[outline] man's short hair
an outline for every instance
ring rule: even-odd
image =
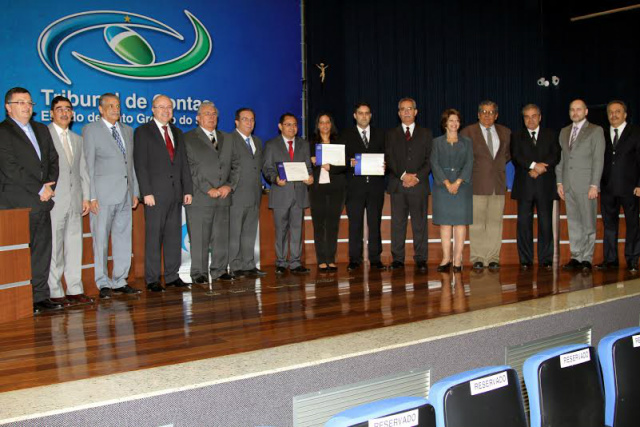
[[[360,103],[356,103],[353,110],[354,115],[360,107],[367,107],[371,113],[372,110],[370,104],[366,102],[358,102]]]
[[[488,100],[484,100],[480,102],[478,106],[478,112],[480,112],[484,109],[481,107],[488,105],[492,106],[497,114],[498,112],[498,105],[494,101]]]
[[[200,105],[197,111],[197,116],[200,116],[202,111],[203,107],[213,107],[218,115],[219,113],[219,112],[217,108],[213,102],[209,101],[203,101]]]
[[[613,104],[618,104],[622,105],[624,112],[627,113],[627,107],[626,103],[621,100],[611,100],[607,105],[606,110],[608,111],[610,106]]]
[[[105,93],[101,95],[99,99],[99,105],[103,107],[105,103],[107,98],[114,98],[119,99],[117,95],[113,93]]]
[[[239,121],[240,119],[240,114],[243,112],[248,111],[252,113],[255,119],[255,113],[253,109],[247,107],[243,107],[236,110],[235,115],[235,120]]]
[[[528,104],[527,104],[522,108],[521,112],[524,116],[524,113],[528,110],[533,109],[537,110],[537,111],[539,115],[541,114],[541,110],[540,109],[536,104],[530,103]]]
[[[55,106],[59,103],[62,102],[68,102],[71,106],[72,110],[73,108],[71,101],[68,98],[64,96],[59,95],[55,97],[54,97],[51,103],[51,111],[54,111]]]
[[[400,109],[400,105],[404,102],[410,102],[413,104],[413,108],[415,109],[417,108],[417,104],[415,100],[413,98],[407,97],[403,97],[405,98],[400,99],[398,103],[398,109]]]
[[[293,117],[296,121],[297,123],[297,119],[296,117],[293,113],[287,112],[286,112],[280,116],[279,123],[281,125],[283,124],[287,117]]]
[[[27,89],[20,87],[15,87],[6,92],[5,99],[5,104],[8,104],[11,100],[14,94],[25,94],[25,93],[30,95],[30,93]]]

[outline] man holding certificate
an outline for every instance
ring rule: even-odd
[[[269,196],[269,208],[273,211],[276,239],[276,274],[285,274],[287,266],[292,273],[305,274],[310,271],[301,264],[302,244],[302,230],[304,210],[309,206],[309,200],[307,186],[313,184],[309,145],[307,141],[296,136],[298,130],[296,117],[290,113],[285,113],[280,118],[278,127],[282,134],[266,142],[264,151],[263,174],[267,182],[271,183],[271,188]],[[289,240],[289,259],[287,262],[287,240]]]
[[[385,270],[385,266],[380,259],[382,251],[381,228],[381,221],[385,190],[384,167],[385,135],[383,130],[370,126],[372,115],[370,106],[366,103],[358,103],[354,109],[354,116],[357,126],[344,130],[339,139],[340,143],[345,144],[347,157],[350,161],[350,167],[347,174],[346,208],[349,221],[349,263],[347,269],[351,271],[359,268],[363,261],[363,250],[364,216],[366,210],[368,233],[368,257],[372,269]],[[377,159],[378,165],[382,160],[382,166],[375,169]]]

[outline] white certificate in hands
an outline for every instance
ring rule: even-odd
[[[291,182],[300,181],[304,181],[308,179],[310,174],[309,173],[305,162],[277,162],[276,164],[280,180],[285,180]]]
[[[355,171],[355,175],[360,175],[364,176],[368,175],[372,175],[384,176],[385,172],[384,161],[384,153],[363,153],[361,154],[356,154],[355,157],[356,162]]]
[[[345,145],[337,144],[316,144],[316,165],[320,165],[329,164],[335,166],[345,166]]]

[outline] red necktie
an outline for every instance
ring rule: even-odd
[[[294,156],[293,141],[287,141],[289,145],[289,150],[288,148],[290,158],[292,162],[294,160]]]
[[[168,132],[168,126],[166,125],[164,126],[163,127],[164,133],[164,137],[169,155],[172,162],[173,162],[174,158],[174,148],[169,135]]]
[[[408,127],[406,127],[405,137],[406,141],[409,141],[411,138],[410,128]]]

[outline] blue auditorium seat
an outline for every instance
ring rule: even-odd
[[[594,348],[585,344],[578,344],[557,347],[537,353],[526,360],[523,367],[523,374],[528,394],[531,418],[530,427],[604,427],[604,398],[599,367]]]
[[[603,374],[605,393],[605,424],[609,427],[636,427],[640,425],[640,327],[633,327],[614,332],[602,338],[598,346],[598,354]]]
[[[426,399],[418,397],[395,397],[365,404],[346,410],[332,417],[325,425],[325,427],[368,427],[372,425],[376,427],[377,423],[369,424],[370,420],[379,420],[379,426],[396,425],[402,425],[422,427],[435,427],[435,418],[434,409]],[[385,423],[381,420],[393,415],[397,416],[395,420]],[[405,424],[401,424],[400,421],[405,421]]]
[[[508,366],[492,366],[464,372],[441,380],[432,386],[429,395],[429,401],[433,404],[436,411],[436,427],[527,427],[519,381],[516,371]]]

